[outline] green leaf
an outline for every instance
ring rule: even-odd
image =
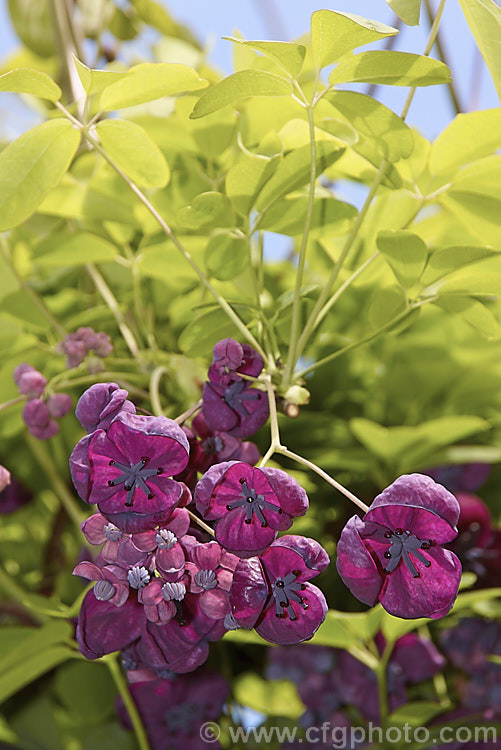
[[[31,215],[51,189],[57,185],[70,165],[80,142],[80,133],[66,119],[56,119],[42,124],[25,133],[5,148],[0,154],[0,231],[4,231],[21,223]]]
[[[489,340],[499,337],[501,331],[500,326],[498,321],[490,309],[481,302],[471,297],[456,295],[451,295],[440,297],[435,304],[448,312],[456,314],[463,318],[473,329]]]
[[[414,146],[414,137],[412,132],[402,119],[384,105],[368,95],[350,91],[335,91],[325,97],[349,122],[356,130],[375,145],[389,161],[397,161],[410,156]]]
[[[285,96],[292,93],[292,84],[284,78],[269,72],[256,70],[242,70],[233,74],[212,86],[203,94],[196,104],[190,116],[192,120],[212,113],[228,105],[233,105],[245,98],[257,96]]]
[[[185,229],[193,231],[200,230],[205,230],[209,228],[233,226],[234,218],[230,201],[228,197],[218,192],[211,191],[195,196],[190,205],[185,207],[178,211],[178,219]]]
[[[419,24],[420,16],[421,0],[386,0],[386,1],[398,17],[407,25],[414,26]]]
[[[289,42],[269,41],[260,41],[244,40],[232,37],[222,37],[226,40],[249,47],[262,53],[273,60],[287,72],[292,76],[295,77],[299,74],[302,68],[307,48],[303,45]]]
[[[51,9],[50,0],[8,0],[9,15],[15,30],[20,39],[27,48],[43,58],[49,57],[55,54],[56,50],[53,21]]]
[[[234,696],[238,703],[271,716],[281,716],[296,719],[304,712],[305,708],[298,694],[296,686],[288,680],[267,680],[251,672],[243,674],[236,679],[234,685]]]
[[[82,722],[95,724],[103,722],[107,717],[113,714],[116,691],[114,683],[106,666],[95,662],[71,661],[58,670],[54,682],[54,689],[61,703],[65,706]]]
[[[106,152],[131,180],[145,187],[164,187],[168,182],[170,175],[169,167],[161,151],[143,128],[137,124],[126,120],[111,119],[98,122],[96,129],[100,141]]]
[[[55,102],[60,98],[62,93],[60,88],[49,76],[42,72],[25,68],[10,71],[0,76],[0,91],[7,92],[11,92],[34,95]]]
[[[249,255],[248,240],[244,237],[234,236],[226,234],[217,234],[210,239],[205,252],[205,263],[207,268],[211,275],[220,280],[230,280],[243,271],[247,264]]]
[[[466,265],[433,283],[426,286],[420,293],[424,296],[454,294],[478,296],[493,296],[498,297],[501,286],[501,252],[496,255],[477,260],[473,268]]]
[[[318,124],[319,127],[340,140],[349,145],[355,145],[358,141],[358,134],[354,127],[352,127],[349,123],[339,119],[330,117],[324,117]]]
[[[246,217],[250,212],[260,191],[276,170],[282,158],[279,153],[270,158],[248,153],[242,156],[227,172],[225,185],[227,194],[237,212]]]
[[[401,287],[392,286],[384,288],[382,287],[376,289],[369,302],[367,316],[371,329],[378,329],[390,323],[394,319],[404,312],[408,305],[406,295]]]
[[[443,705],[440,703],[429,701],[421,700],[419,701],[411,701],[393,711],[388,718],[388,726],[396,726],[401,725],[415,727],[424,727],[433,718],[451,707],[450,704]]]
[[[306,145],[292,151],[281,161],[274,174],[268,181],[262,190],[256,202],[256,208],[261,211],[286,194],[308,183],[310,176],[310,146]],[[317,178],[342,155],[344,149],[336,143],[328,141],[324,141],[317,144],[316,153],[316,172]]]
[[[256,228],[293,236],[301,235],[304,226],[308,204],[307,196],[294,194],[293,196],[288,196],[274,203],[272,207],[266,211],[260,221],[256,224]],[[348,229],[357,214],[356,208],[349,204],[339,201],[332,197],[320,197],[315,199],[311,220],[310,233],[312,237],[324,235],[340,234]]]
[[[426,245],[419,236],[409,231],[402,230],[398,231],[380,231],[377,237],[377,245],[392,269],[398,281],[405,289],[409,289],[417,283],[425,267],[428,255]]]
[[[493,79],[498,95],[501,100],[501,56],[500,51],[501,41],[501,9],[494,0],[459,0],[461,6],[466,19]]]
[[[398,30],[375,21],[351,14],[328,10],[320,10],[313,13],[311,21],[311,33],[313,54],[317,67],[322,68],[333,63],[346,53],[360,46],[371,43],[383,38],[397,34]]]
[[[209,355],[218,340],[235,335],[235,326],[221,309],[200,312],[185,328],[181,333],[178,342],[180,348],[186,355],[191,357]]]
[[[492,248],[477,246],[452,246],[435,251],[430,257],[421,278],[424,285],[428,286],[462,268],[471,266],[485,259],[495,257],[498,252]]]
[[[433,144],[430,155],[430,169],[433,174],[438,175],[445,174],[479,158],[490,154],[499,149],[501,142],[501,108],[458,114],[454,119],[437,138]]]
[[[404,635],[413,631],[424,624],[428,621],[426,618],[414,619],[402,619],[394,616],[383,610],[381,621],[381,630],[387,642],[394,643]]]
[[[501,246],[501,225],[499,221],[501,214],[501,198],[488,195],[458,190],[454,187],[440,196],[440,203],[450,211],[459,224],[465,227],[469,236],[473,236],[481,244],[496,247]]]
[[[73,54],[73,61],[83,87],[88,96],[100,93],[110,85],[120,80],[129,75],[128,71],[111,71],[90,69]]]
[[[198,90],[206,87],[207,83],[194,69],[182,64],[158,63],[143,63],[131,68],[128,75],[107,87],[101,94],[100,103],[100,108],[105,111],[120,109],[140,104],[164,97]]]
[[[431,58],[410,53],[382,50],[364,52],[341,61],[333,70],[329,77],[329,85],[347,82],[366,82],[379,84],[403,86],[425,86],[448,83],[451,79],[449,68],[443,63]]]
[[[97,235],[86,232],[80,232],[68,240],[64,241],[54,249],[36,258],[36,262],[39,266],[46,267],[73,266],[83,265],[89,263],[100,263],[111,262],[117,257],[117,248],[110,242]]]

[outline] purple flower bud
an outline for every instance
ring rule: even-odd
[[[95,353],[99,357],[103,358],[109,356],[113,351],[113,346],[110,337],[105,332],[99,332],[95,334],[94,338],[90,347]]]
[[[62,393],[52,394],[48,400],[47,405],[51,416],[57,419],[64,417],[72,408],[72,398],[67,394]]]
[[[11,476],[9,471],[2,465],[0,465],[0,493],[4,491],[11,483]]]
[[[57,423],[50,419],[50,413],[46,404],[40,399],[36,398],[28,401],[25,405],[23,411],[23,418],[31,434],[38,439],[43,440],[51,438],[60,431]]]
[[[98,429],[106,430],[117,415],[122,412],[135,414],[135,406],[127,398],[128,392],[114,383],[98,383],[87,389],[78,401],[75,411],[76,416],[86,431],[91,433]]]
[[[14,369],[13,373],[13,377],[15,384],[19,386],[19,383],[21,376],[29,372],[33,372],[36,370],[32,366],[25,363],[21,363]]]
[[[44,391],[48,380],[39,372],[33,369],[25,372],[21,374],[17,381],[20,394],[25,395],[30,399],[38,398]]]

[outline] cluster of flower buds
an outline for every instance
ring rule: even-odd
[[[109,356],[113,350],[113,346],[110,337],[104,332],[96,332],[90,327],[79,327],[76,332],[68,334],[63,341],[59,342],[56,348],[57,352],[66,356],[66,363],[68,368],[74,368],[83,363],[89,352],[93,352],[96,357],[103,358]],[[90,371],[98,371],[94,366]]]
[[[309,498],[296,481],[282,470],[256,467],[257,448],[239,439],[254,432],[269,415],[265,393],[243,378],[243,374],[256,378],[264,365],[256,352],[230,339],[217,344],[204,393],[202,413],[193,423],[190,436],[171,418],[138,415],[126,392],[113,383],[96,384],[83,393],[75,413],[87,433],[75,447],[70,458],[71,475],[77,492],[85,502],[97,505],[98,512],[84,522],[82,529],[90,544],[103,545],[95,562],[81,562],[73,572],[96,583],[83,602],[76,631],[81,651],[89,659],[122,649],[135,670],[146,671],[151,675],[190,672],[202,664],[208,656],[209,642],[220,639],[229,629],[254,627],[269,642],[291,644],[311,638],[324,619],[328,608],[322,592],[309,581],[326,569],[330,559],[317,541],[294,535],[277,536],[291,527],[294,518],[307,512]],[[229,408],[221,424],[217,398]],[[198,518],[186,507],[193,501],[199,514]],[[189,475],[194,492],[181,480]],[[197,472],[206,470],[196,483]]]
[[[58,393],[46,397],[45,390],[48,380],[37,370],[27,363],[22,363],[15,368],[13,375],[14,380],[19,389],[20,394],[28,398],[23,410],[23,419],[30,433],[35,437],[42,440],[49,439],[58,433],[59,425],[55,420],[59,419],[66,415],[72,408],[72,400],[68,394]]]

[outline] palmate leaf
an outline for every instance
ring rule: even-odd
[[[431,58],[411,53],[382,50],[361,53],[344,59],[334,68],[329,77],[329,85],[348,82],[363,82],[401,86],[425,86],[448,83],[451,79],[450,70],[444,63]]]
[[[0,91],[34,95],[48,100],[54,102],[58,101],[62,93],[60,87],[46,74],[37,70],[23,68],[10,71],[0,76]]]
[[[204,93],[196,104],[190,117],[194,119],[208,115],[228,105],[232,105],[248,97],[261,96],[285,96],[292,93],[292,84],[284,78],[269,72],[257,70],[242,70],[231,75],[214,85]]]
[[[313,55],[318,68],[322,68],[335,62],[346,53],[358,47],[398,33],[398,30],[375,21],[351,14],[328,10],[320,10],[313,13],[311,20],[311,32]]]
[[[80,134],[67,119],[56,119],[42,124],[25,133],[5,148],[0,154],[0,232],[9,229],[21,223],[33,213],[51,189],[57,185],[70,165],[80,142]]]

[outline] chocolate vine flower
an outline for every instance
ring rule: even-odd
[[[239,437],[246,437],[257,431],[267,420],[269,413],[268,401],[266,393],[254,387],[252,382],[242,378],[241,374],[256,378],[262,370],[263,362],[260,356],[248,345],[242,346],[232,339],[225,339],[214,346],[214,359],[208,373],[208,378],[203,390],[203,415],[210,430],[226,432]]]
[[[205,544],[196,544],[190,548],[189,559],[186,565],[186,570],[190,577],[190,592],[200,595],[198,600],[201,611],[208,617],[215,620],[224,619],[231,611],[229,593],[238,559],[235,555],[225,552],[217,542],[213,541]]]
[[[210,468],[200,480],[195,489],[194,497],[197,509],[206,520],[216,520],[215,533],[216,540],[226,549],[241,557],[250,557],[260,553],[273,542],[277,535],[277,531],[290,528],[293,517],[304,515],[308,508],[308,499],[305,492],[294,479],[281,470],[268,468],[254,468],[247,463],[230,461],[218,464]]]
[[[185,508],[174,508],[167,521],[156,528],[139,533],[132,534],[132,540],[135,546],[153,556],[154,563],[152,563],[165,581],[174,582],[181,578],[185,571],[186,559],[185,543],[193,537],[186,537],[190,524],[190,516]]]
[[[98,429],[108,429],[113,419],[121,412],[136,414],[135,405],[127,399],[128,392],[120,387],[115,383],[99,383],[91,386],[83,393],[76,406],[75,413],[83,428],[90,434]]]
[[[102,567],[90,562],[85,561],[78,564],[73,570],[73,574],[96,582],[93,591],[95,597],[98,601],[109,602],[117,607],[123,606],[127,600],[129,595],[129,586],[127,572],[119,566],[115,565],[107,565]]]
[[[76,636],[81,653],[88,659],[97,659],[106,654],[123,649],[133,643],[140,637],[145,619],[142,605],[138,604],[135,592],[132,593],[122,606],[118,607],[109,601],[97,600],[93,589],[85,595],[79,614],[76,632]]]
[[[325,570],[329,563],[329,557],[323,548],[315,540],[298,536],[286,535],[276,540],[261,556],[239,561],[236,568],[230,593],[232,613],[239,625],[249,629],[254,627],[259,634],[268,641],[279,644],[295,644],[312,637],[325,618],[327,611],[327,604],[323,593],[308,581]]]
[[[141,532],[163,523],[184,496],[184,486],[170,478],[184,469],[188,462],[188,442],[181,428],[172,420],[162,417],[148,417],[119,412],[107,431],[100,429],[82,439],[75,448],[69,461],[73,480],[80,497],[91,505],[97,503],[100,513],[125,533]]]
[[[403,475],[375,498],[363,520],[354,515],[347,523],[341,535],[337,550],[337,569],[344,582],[359,600],[371,606],[379,600],[388,612],[401,618],[442,617],[451,609],[456,597],[461,576],[461,564],[456,555],[440,546],[456,538],[460,504],[450,492],[427,476],[419,474]]]

